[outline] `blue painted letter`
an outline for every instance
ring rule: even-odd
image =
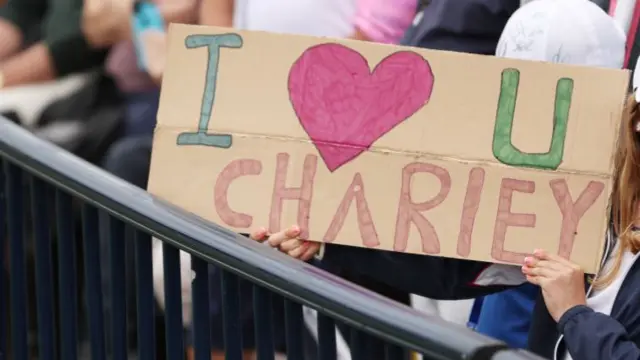
[[[241,48],[243,41],[241,35],[230,33],[232,34],[210,35],[190,35],[186,37],[185,42],[186,47],[190,49],[208,46],[208,60],[204,91],[201,106],[201,113],[197,132],[188,132],[182,133],[177,137],[177,145],[202,145],[223,148],[230,148],[232,143],[232,136],[229,134],[208,134],[207,132],[214,102],[220,53],[220,48],[224,47],[233,48]]]

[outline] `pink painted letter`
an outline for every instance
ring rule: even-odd
[[[463,206],[460,224],[460,228],[457,247],[457,253],[459,256],[468,257],[471,249],[471,242],[475,219],[478,211],[481,198],[481,194],[483,189],[485,174],[485,169],[478,167],[476,167],[470,170],[468,184]]]
[[[379,245],[378,235],[373,222],[365,194],[364,184],[360,173],[356,173],[340,204],[326,233],[323,240],[326,242],[333,242],[341,229],[343,225],[351,204],[355,197],[358,224],[362,241],[365,246],[370,247],[375,247]]]
[[[415,224],[421,236],[423,252],[429,254],[438,254],[440,250],[439,240],[434,227],[421,213],[437,206],[444,201],[450,190],[451,186],[451,179],[449,173],[443,168],[430,164],[417,162],[409,164],[403,169],[402,176],[402,182],[397,216],[395,237],[394,242],[394,250],[399,251],[406,251],[410,227],[411,223]],[[437,177],[440,181],[441,185],[439,193],[431,199],[420,203],[416,203],[412,200],[411,191],[412,176],[419,172],[425,172],[430,173]]]
[[[228,191],[229,187],[234,180],[242,176],[253,175],[259,175],[262,170],[262,165],[260,161],[251,159],[238,159],[229,163],[219,174],[214,187],[214,204],[217,214],[224,223],[230,226],[238,228],[247,228],[251,227],[253,218],[249,215],[233,211],[228,204]]]
[[[535,183],[531,181],[520,180],[508,178],[503,178],[500,190],[497,215],[494,230],[494,236],[491,255],[496,260],[514,263],[523,263],[525,255],[520,253],[504,251],[504,243],[508,226],[527,227],[535,228],[536,220],[536,214],[527,214],[511,213],[511,207],[514,191],[531,194],[535,192]]]
[[[595,202],[603,191],[605,186],[602,182],[594,181],[590,181],[586,188],[582,192],[574,204],[565,179],[556,179],[549,182],[551,188],[555,199],[562,214],[563,218],[558,251],[558,255],[568,259],[570,258],[577,229],[580,220],[584,214]]]
[[[286,182],[288,169],[289,157],[289,153],[278,153],[277,158],[276,172],[270,214],[269,232],[276,232],[281,230],[281,219],[283,204],[284,200],[298,200],[298,205],[297,224],[301,230],[301,238],[308,238],[309,233],[308,228],[311,203],[313,192],[313,183],[317,167],[317,156],[313,155],[307,155],[304,160],[303,169],[302,182],[300,187],[286,187]]]

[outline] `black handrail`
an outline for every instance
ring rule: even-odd
[[[503,343],[435,317],[427,317],[414,310],[364,289],[300,261],[295,260],[269,248],[177,208],[35,136],[26,130],[0,117],[0,156],[53,184],[166,242],[269,289],[333,317],[350,325],[373,334],[383,339],[415,350],[436,359],[490,359],[494,353],[507,348]],[[513,352],[512,359],[532,359]]]

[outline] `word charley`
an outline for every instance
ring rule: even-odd
[[[393,250],[402,252],[406,251],[411,225],[419,231],[423,253],[435,255],[440,253],[440,242],[436,227],[423,213],[440,206],[448,196],[454,184],[448,170],[440,166],[425,162],[411,162],[401,169],[401,185],[399,190],[393,239]],[[276,169],[268,218],[270,231],[274,232],[280,229],[284,200],[297,201],[297,221],[303,231],[302,238],[309,238],[309,222],[319,156],[308,154],[303,163],[300,187],[287,187],[286,182],[290,157],[288,153],[281,152],[276,155]],[[497,210],[495,218],[491,255],[495,260],[513,263],[522,261],[522,254],[504,250],[507,227],[525,227],[532,228],[536,226],[536,214],[512,213],[512,201],[514,193],[535,194],[537,184],[533,181],[505,177],[501,180]],[[605,185],[599,181],[590,181],[575,201],[572,197],[565,179],[551,179],[548,184],[562,217],[558,254],[570,259],[577,228],[582,217],[604,191]],[[320,240],[327,242],[335,241],[354,201],[358,226],[363,246],[376,247],[381,244],[366,193],[366,182],[361,173],[355,172],[324,234]],[[228,190],[234,181],[244,176],[261,176],[263,168],[263,161],[244,158],[230,161],[218,175],[214,189],[215,210],[222,221],[233,228],[251,228],[253,216],[234,211],[228,201]],[[461,211],[456,253],[462,257],[468,257],[471,251],[471,242],[476,216],[480,207],[485,180],[485,168],[474,167],[469,170],[464,200],[460,205]],[[412,177],[420,173],[436,177],[440,185],[437,194],[426,201],[416,202],[412,197],[411,189]]]
[[[427,106],[433,89],[439,82],[428,61],[420,54],[410,51],[398,51],[390,54],[371,71],[365,57],[342,44],[328,43],[315,45],[309,48],[293,63],[289,72],[289,99],[282,100],[292,102],[292,109],[322,157],[329,171],[333,172],[343,164],[354,159],[395,126],[409,118],[423,106]],[[503,69],[494,125],[492,152],[496,160],[510,166],[556,170],[562,163],[574,85],[574,80],[564,77],[557,81],[553,114],[547,118],[554,124],[549,151],[541,153],[524,153],[512,144],[512,134],[520,77],[519,69]],[[208,48],[208,59],[198,127],[197,131],[181,133],[177,138],[177,145],[202,145],[225,149],[231,148],[233,143],[232,134],[209,133],[208,129],[215,98],[221,48],[242,49],[244,39],[237,33],[216,35],[189,35],[185,40],[186,47],[190,49],[204,47]],[[353,81],[345,87],[364,89],[359,95],[340,100],[342,106],[331,106],[325,95],[335,97],[335,81],[330,81],[325,84],[315,80],[337,73],[346,62],[350,71],[357,72],[358,76],[341,76],[341,82]],[[377,98],[365,90],[375,88],[377,93],[392,94],[386,97],[387,102],[393,100],[395,106],[373,112],[376,116],[366,124],[355,124],[338,120],[346,113],[347,118],[355,121],[353,116],[345,112],[345,108],[353,110],[374,108],[377,104]],[[325,148],[322,143],[340,143],[350,144],[347,152],[338,154]],[[327,121],[332,121],[335,134],[326,134]],[[321,78],[315,72],[324,68]],[[399,93],[403,89],[409,93]],[[310,92],[315,96],[307,96]]]

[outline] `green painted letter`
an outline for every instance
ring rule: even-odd
[[[211,35],[190,35],[186,37],[185,42],[186,47],[190,49],[208,46],[208,61],[206,73],[205,86],[201,106],[201,111],[198,128],[197,132],[188,132],[182,133],[177,137],[177,145],[202,145],[223,148],[227,148],[231,147],[233,137],[229,134],[209,134],[207,133],[215,96],[217,76],[220,53],[220,48],[224,47],[233,48],[241,48],[243,43],[241,35],[233,34]]]
[[[569,114],[573,90],[573,80],[568,78],[558,80],[556,88],[553,122],[553,130],[550,148],[546,153],[523,153],[513,145],[511,140],[520,74],[517,69],[507,69],[503,71],[493,139],[493,154],[497,160],[507,165],[545,169],[557,169],[562,162]]]

